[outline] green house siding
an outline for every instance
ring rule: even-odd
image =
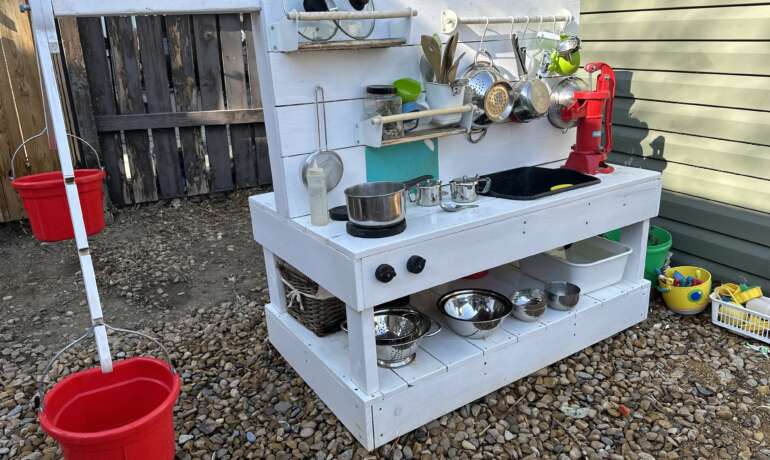
[[[674,239],[674,263],[701,265],[711,270],[717,279],[745,281],[760,284],[770,293],[770,83],[770,6],[765,2],[717,0],[583,0],[581,20],[584,62],[603,61],[615,66],[618,84],[614,118],[615,145],[610,161],[617,163],[662,171],[664,192],[660,216],[654,223],[670,230]]]

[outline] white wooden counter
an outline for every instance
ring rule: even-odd
[[[410,207],[407,213],[407,231],[397,236],[378,239],[360,239],[346,234],[344,223],[335,222],[325,227],[310,227],[308,217],[285,218],[276,211],[272,193],[249,198],[255,240],[264,247],[271,299],[266,311],[270,341],[364,446],[371,449],[520,378],[646,319],[650,284],[642,278],[649,219],[658,214],[661,186],[659,173],[619,166],[614,174],[601,176],[602,183],[532,201],[516,201],[483,197],[477,208],[449,214],[439,209]],[[539,284],[508,265],[516,260],[618,228],[624,227],[622,242],[633,249],[621,283],[583,296],[579,305],[571,312],[548,311],[536,324],[507,319],[500,330],[486,340],[467,340],[456,335],[448,328],[423,342],[414,363],[395,370],[377,368],[373,334],[373,306],[413,293],[412,304],[440,321],[435,304],[436,297],[451,288],[446,284],[485,269],[497,267],[490,276],[478,281],[455,281],[454,286],[485,286],[505,293]],[[346,302],[350,334],[338,333],[319,339],[286,313],[284,294],[275,266],[275,256],[282,258]],[[387,263],[396,269],[397,277],[385,284],[374,278],[375,267]],[[420,274],[407,273],[405,261],[414,254],[427,259],[426,269]]]

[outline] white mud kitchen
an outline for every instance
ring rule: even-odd
[[[579,2],[575,0],[422,0],[266,0],[254,25],[255,52],[269,145],[274,192],[249,198],[254,238],[263,248],[271,301],[265,308],[270,342],[362,444],[372,450],[428,422],[646,319],[651,284],[642,277],[650,219],[658,214],[661,185],[659,173],[604,163],[612,144],[611,121],[615,85],[611,63],[580,62]],[[622,229],[620,243],[600,237],[614,229]]]

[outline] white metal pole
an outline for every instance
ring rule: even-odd
[[[44,91],[50,117],[48,129],[53,131],[64,181],[66,194],[77,247],[96,344],[102,371],[106,373],[112,371],[112,363],[106,329],[103,323],[103,315],[91,256],[76,183],[59,91],[54,70],[52,53],[59,54],[59,46],[56,33],[53,12],[50,1],[40,0],[29,0],[33,35]]]

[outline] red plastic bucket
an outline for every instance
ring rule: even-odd
[[[167,362],[153,358],[137,357],[116,362],[111,373],[102,373],[99,367],[78,372],[63,379],[47,392],[39,420],[44,431],[58,441],[66,459],[79,460],[173,459],[175,453],[175,438],[173,424],[173,407],[180,391],[180,379]]]
[[[41,241],[53,242],[74,238],[74,232],[69,213],[69,208],[65,191],[63,176],[60,171],[25,176],[16,179],[11,183],[21,197],[35,237]],[[80,169],[75,171],[75,179],[81,204],[82,212],[87,234],[93,235],[101,231],[105,225],[104,218],[102,185],[105,174],[101,169]]]

